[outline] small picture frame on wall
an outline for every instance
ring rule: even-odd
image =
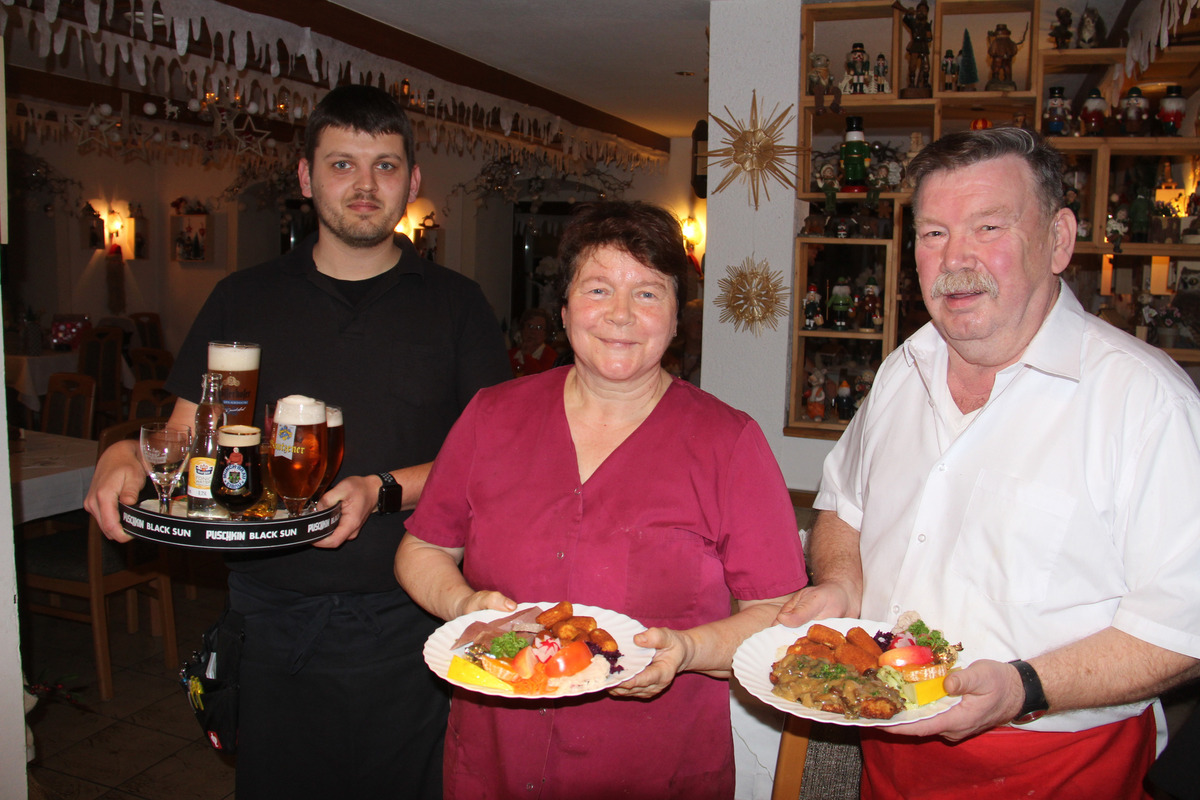
[[[171,216],[171,244],[172,260],[182,263],[204,263],[210,261],[207,237],[209,233],[209,219],[207,214],[184,214]]]

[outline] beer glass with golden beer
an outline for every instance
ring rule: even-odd
[[[325,473],[327,457],[327,429],[325,405],[322,401],[299,395],[291,395],[278,400],[273,421],[272,444],[268,461],[270,474],[276,492],[284,503],[291,517],[299,516],[316,491]]]
[[[328,446],[327,464],[324,475],[316,493],[314,497],[320,497],[331,485],[341,465],[344,454],[344,439],[343,416],[341,408],[337,406],[326,405],[326,414]]]
[[[212,493],[216,502],[228,511],[232,519],[240,519],[243,513],[257,502],[262,493],[260,454],[261,430],[253,426],[228,425],[218,428],[218,453],[217,468],[212,485]]]
[[[252,426],[258,382],[261,347],[255,343],[213,341],[208,344],[208,371],[222,374],[221,396],[226,416],[225,424]]]

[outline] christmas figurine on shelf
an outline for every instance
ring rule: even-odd
[[[1064,96],[1064,88],[1060,86],[1052,86],[1049,90],[1049,96],[1043,114],[1043,133],[1048,136],[1062,136],[1067,134],[1071,115],[1069,106]]]
[[[825,371],[815,367],[809,374],[808,379],[809,388],[803,393],[806,401],[806,412],[811,421],[820,422],[824,420],[826,410]]]
[[[929,6],[926,0],[920,0],[914,8],[906,8],[899,0],[895,0],[891,7],[903,13],[902,21],[910,33],[910,40],[906,47],[908,62],[908,87],[900,93],[903,98],[919,98],[930,97],[932,93],[930,86],[930,47],[933,40],[932,25],[929,20]]]
[[[818,291],[815,283],[810,283],[804,299],[803,309],[805,322],[804,325],[805,330],[815,330],[823,326],[824,320],[821,309],[821,296]]]
[[[1145,134],[1149,126],[1150,109],[1149,102],[1143,95],[1139,87],[1133,86],[1128,92],[1121,104],[1120,119],[1122,133],[1126,136],[1140,136]]]
[[[842,380],[838,388],[833,403],[837,413],[839,420],[848,421],[852,418],[856,409],[850,386],[847,380]]]
[[[867,279],[858,308],[858,326],[860,330],[874,332],[881,329],[883,320],[877,282],[873,275]]]
[[[871,147],[865,140],[861,116],[848,116],[846,120],[846,128],[844,141],[840,146],[840,164],[843,176],[842,192],[867,192],[870,182]]]
[[[1012,78],[1012,61],[1027,38],[1028,24],[1019,41],[1013,41],[1010,30],[1005,23],[998,23],[995,28],[987,34],[990,69],[990,79],[984,88],[989,91],[1015,91],[1017,87]]]
[[[1109,114],[1109,106],[1099,89],[1093,88],[1085,99],[1079,116],[1084,134],[1088,136],[1103,136],[1105,124]]]
[[[1071,28],[1072,22],[1072,13],[1068,8],[1060,7],[1055,12],[1057,22],[1050,30],[1049,35],[1054,43],[1055,49],[1059,50],[1063,50],[1068,48],[1073,37]]]
[[[864,94],[868,92],[868,78],[870,74],[869,56],[862,43],[856,42],[846,57],[846,73],[841,86],[843,93],[854,94]]]
[[[884,53],[878,53],[873,69],[874,92],[879,93],[889,93],[891,90],[889,76],[890,69],[888,62]]]
[[[832,290],[828,305],[828,316],[833,329],[839,331],[848,331],[854,315],[854,304],[851,289],[847,278],[843,277],[838,279],[837,283]]]
[[[831,96],[829,110],[835,113],[841,113],[841,107],[840,103],[842,92],[835,84],[830,71],[830,60],[828,56],[820,53],[812,53],[809,58],[810,62],[810,67],[808,75],[808,84],[809,92],[815,96],[814,113],[819,116],[827,111],[824,104],[826,94]]]
[[[1186,101],[1182,95],[1182,87],[1178,85],[1169,85],[1167,89],[1166,95],[1160,102],[1159,109],[1156,116],[1164,136],[1180,136],[1185,111]]]
[[[955,91],[958,72],[958,62],[952,49],[947,49],[941,61],[942,77],[942,91]]]

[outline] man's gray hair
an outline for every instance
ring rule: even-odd
[[[1036,133],[1017,127],[1003,127],[974,131],[967,131],[948,134],[923,148],[907,167],[906,181],[913,191],[912,203],[915,210],[920,208],[922,182],[932,174],[962,168],[1010,155],[1018,156],[1028,164],[1034,177],[1034,190],[1047,219],[1064,206],[1062,177],[1065,170],[1065,162],[1061,154]]]

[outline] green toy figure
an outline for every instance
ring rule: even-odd
[[[867,192],[870,184],[870,146],[865,140],[862,125],[862,117],[849,115],[846,119],[846,129],[844,141],[840,146],[840,161],[843,177],[841,192]]]
[[[848,279],[841,276],[833,288],[828,304],[828,318],[834,330],[843,331],[848,330],[854,315],[854,303]]]

